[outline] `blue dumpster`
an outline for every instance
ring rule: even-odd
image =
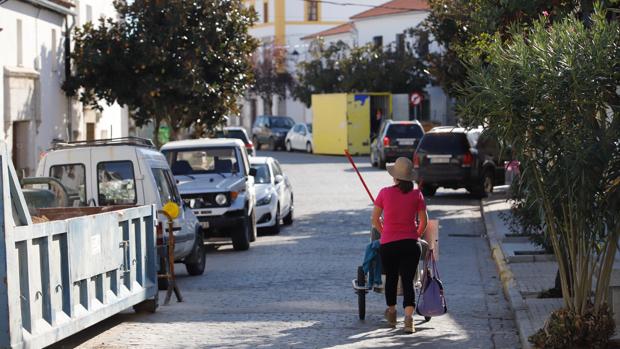
[[[157,304],[156,210],[154,206],[128,207],[95,207],[51,209],[40,209],[33,215],[29,212],[5,144],[0,143],[1,180],[0,223],[0,348],[37,348],[49,345],[78,332],[125,309],[135,306],[155,311]]]

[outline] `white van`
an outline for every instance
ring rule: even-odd
[[[204,273],[205,265],[205,252],[201,227],[192,210],[184,205],[177,189],[176,182],[164,157],[154,146],[150,140],[132,137],[101,140],[57,143],[41,158],[37,171],[37,177],[52,177],[58,179],[68,190],[70,206],[109,206],[113,205],[130,206],[155,204],[159,210],[170,200],[182,207],[180,216],[174,221],[175,249],[175,261],[184,263],[189,275],[200,275]],[[165,228],[166,217],[159,215],[158,230]]]

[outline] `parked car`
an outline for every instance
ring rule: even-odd
[[[255,148],[248,135],[244,127],[239,127],[229,126],[219,130],[216,130],[215,134],[216,138],[235,138],[241,140],[245,145],[247,151],[250,156],[256,156]]]
[[[176,183],[164,156],[154,147],[150,140],[131,137],[104,140],[57,143],[41,159],[36,173],[38,177],[51,177],[59,180],[66,189],[70,199],[69,206],[130,206],[155,204],[158,210],[162,209],[163,205],[171,201],[182,207],[179,217],[174,220],[175,251],[175,261],[184,263],[189,275],[202,275],[205,269],[205,252],[201,226],[192,211],[182,203]],[[159,215],[159,230],[164,228],[165,216]]]
[[[496,138],[481,128],[469,129],[449,127],[436,127],[424,135],[418,147],[413,159],[417,180],[421,185],[423,194],[427,196],[434,195],[438,187],[456,188],[464,188],[474,195],[480,197],[492,192],[494,186],[504,184],[504,161],[509,160],[508,151],[502,148]]]
[[[256,188],[256,210],[258,219],[257,224],[257,228],[268,228],[272,233],[277,234],[280,232],[280,223],[287,225],[293,224],[293,207],[294,200],[292,186],[287,176],[283,173],[280,165],[278,161],[271,157],[255,157],[250,159],[251,166],[256,170],[255,182]]]
[[[258,116],[252,129],[252,141],[258,150],[262,144],[268,144],[270,150],[276,150],[285,146],[285,138],[288,131],[293,127],[295,123],[293,119],[287,116]]]
[[[237,139],[199,139],[195,140],[172,141],[166,144],[161,149],[169,163],[176,179],[184,204],[191,208],[201,224],[205,241],[218,244],[232,242],[234,250],[246,250],[250,247],[250,243],[256,239],[256,222],[254,178],[255,170],[250,168],[249,157],[244,143]]]
[[[384,169],[387,162],[393,162],[399,157],[403,157],[412,158],[416,148],[420,140],[424,134],[423,126],[417,121],[400,121],[386,120],[381,125],[377,136],[371,144],[370,159],[371,165]]]
[[[287,151],[298,150],[304,150],[309,153],[312,153],[313,149],[312,128],[312,124],[297,123],[289,130],[285,138],[285,146]]]

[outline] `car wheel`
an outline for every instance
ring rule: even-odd
[[[277,149],[277,145],[275,139],[271,138],[270,137],[269,144],[269,150],[276,151]]]
[[[287,139],[286,144],[286,150],[289,152],[293,151],[292,150],[291,144],[289,139],[288,141]]]
[[[386,169],[386,163],[384,159],[379,155],[378,157],[377,164],[378,162],[378,167],[381,169]]]
[[[370,158],[370,163],[372,167],[376,167],[377,165],[375,159],[374,153],[371,149]]]
[[[422,194],[425,196],[429,197],[434,196],[438,188],[437,186],[431,185],[423,185],[421,188]]]
[[[254,145],[256,150],[260,150],[261,144],[259,142],[257,137],[253,135],[252,142]]]
[[[307,153],[313,153],[313,149],[311,144],[312,143],[308,142],[307,141],[306,148]]]
[[[494,186],[494,178],[492,170],[488,169],[484,171],[484,172],[482,184],[483,190],[484,190],[485,194],[489,194],[493,192]]]
[[[293,197],[291,194],[291,205],[288,213],[283,219],[283,224],[286,225],[291,225],[293,222]]]
[[[280,225],[281,217],[280,210],[280,206],[279,203],[276,209],[274,225],[270,228],[270,231],[271,233],[276,235],[280,233]]]
[[[196,239],[195,245],[191,255],[187,258],[190,262],[185,263],[186,269],[189,275],[196,276],[204,274],[206,263],[206,251],[205,253],[204,243],[201,232],[200,232]]]
[[[243,220],[243,222],[241,226],[233,232],[232,237],[233,249],[239,251],[248,250],[250,246],[250,242],[251,226],[250,217],[246,215]]]
[[[256,241],[257,237],[256,215],[255,211],[253,211],[251,216],[250,217],[251,230],[250,231],[250,242],[252,242]]]

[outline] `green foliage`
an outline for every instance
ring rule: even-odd
[[[101,19],[97,25],[89,23],[75,29],[75,48],[71,55],[76,73],[67,79],[64,87],[68,94],[75,94],[80,90],[80,100],[98,109],[98,100],[104,100],[109,103],[117,102],[130,108],[138,127],[154,121],[156,133],[162,120],[167,122],[173,131],[173,137],[180,128],[200,124],[209,128],[221,122],[223,116],[237,109],[236,100],[248,88],[251,77],[251,66],[248,58],[256,47],[255,41],[247,32],[254,19],[254,13],[246,9],[239,0],[202,0],[190,1],[135,0],[130,3],[124,1],[114,1],[120,19]]]
[[[311,94],[318,93],[353,92],[379,92],[408,93],[423,90],[428,82],[424,63],[418,56],[414,48],[404,46],[399,48],[391,47],[387,49],[370,45],[352,48],[341,42],[326,46],[319,42],[312,51],[313,59],[299,64],[298,83],[294,93],[296,97],[310,107]]]
[[[620,111],[620,28],[619,22],[605,20],[606,13],[600,7],[593,13],[588,27],[574,15],[554,23],[545,18],[539,19],[525,32],[514,30],[505,42],[498,34],[490,44],[486,61],[474,60],[469,65],[469,78],[462,90],[462,103],[458,114],[471,125],[485,124],[511,145],[522,166],[522,193],[539,208],[545,223],[544,229],[551,242],[558,262],[564,303],[570,313],[581,316],[591,311],[595,315],[604,310],[615,253],[620,233]]]
[[[488,45],[493,41],[493,37],[497,34],[503,39],[510,38],[509,31],[516,28],[520,30],[529,28],[538,17],[545,14],[550,22],[560,20],[568,15],[573,10],[584,5],[591,8],[592,0],[522,0],[518,1],[476,0],[429,0],[431,11],[423,26],[445,50],[439,53],[431,53],[427,59],[430,63],[429,69],[439,84],[453,96],[460,83],[466,79],[466,69],[463,63],[473,58],[485,59]],[[607,1],[612,4],[618,0]]]
[[[272,97],[275,95],[282,97],[286,97],[287,91],[292,91],[294,87],[294,81],[293,77],[286,68],[286,63],[284,59],[285,52],[278,50],[272,46],[265,45],[254,57],[253,67],[254,83],[249,90],[262,98],[264,102],[264,113],[270,115],[272,111]]]

